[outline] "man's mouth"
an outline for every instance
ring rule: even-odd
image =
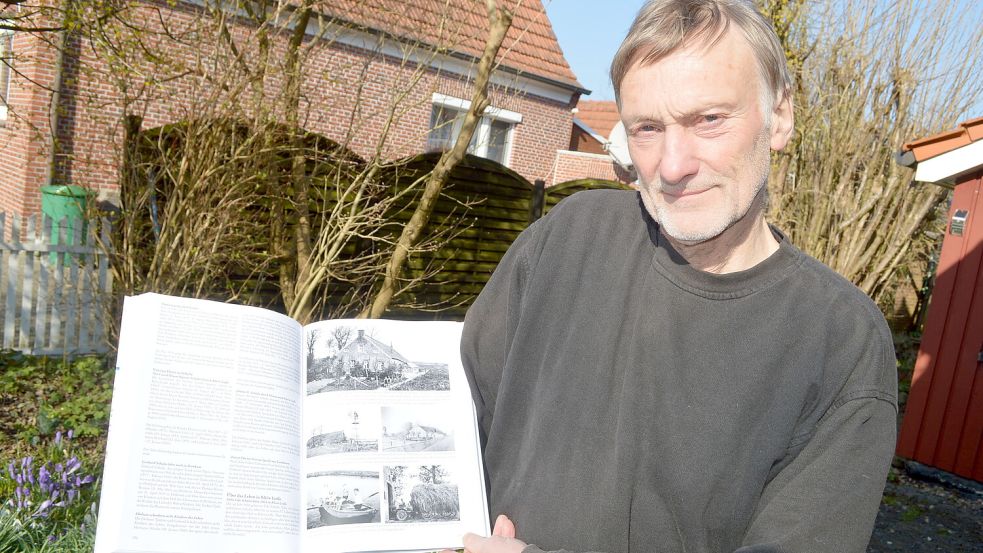
[[[662,190],[661,193],[669,202],[682,198],[692,197],[700,195],[711,189],[709,188],[700,188],[698,189],[684,189],[676,191]]]

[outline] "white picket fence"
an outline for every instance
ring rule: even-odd
[[[112,285],[107,259],[98,246],[97,235],[105,243],[109,244],[110,224],[104,220],[99,222],[63,219],[56,225],[48,216],[33,215],[25,217],[13,214],[0,213],[0,301],[2,325],[2,347],[38,355],[69,355],[107,351],[106,324]]]

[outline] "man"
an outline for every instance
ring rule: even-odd
[[[864,552],[894,447],[896,407],[895,360],[889,331],[875,305],[854,286],[795,248],[764,220],[770,151],[785,148],[794,127],[789,78],[782,48],[769,24],[745,0],[652,0],[642,8],[612,65],[612,77],[639,182],[639,192],[596,191],[574,195],[518,237],[467,316],[461,349],[482,428],[491,513],[499,516],[493,538],[465,537],[471,553],[571,551],[720,552]]]

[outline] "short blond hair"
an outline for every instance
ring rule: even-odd
[[[731,23],[744,35],[755,55],[761,76],[768,90],[773,91],[768,106],[790,94],[792,81],[783,48],[771,24],[763,17],[750,0],[649,0],[640,10],[612,62],[610,73],[617,102],[620,107],[620,86],[627,72],[635,64],[650,65],[687,45],[700,42],[713,46],[727,31]]]

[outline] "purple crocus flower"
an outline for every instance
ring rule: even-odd
[[[15,484],[14,495],[7,505],[23,515],[37,520],[44,519],[45,525],[50,527],[51,537],[57,538],[61,535],[69,515],[60,510],[69,508],[83,497],[82,487],[95,481],[93,476],[85,474],[81,460],[70,452],[71,445],[67,443],[75,433],[70,430],[65,433],[59,431],[54,437],[52,444],[61,448],[49,448],[51,461],[34,465],[35,457],[31,456],[9,461],[6,467],[6,472]],[[0,480],[4,477],[0,468]]]
[[[48,516],[47,509],[51,506],[52,502],[51,500],[46,500],[40,504],[38,508],[32,516],[36,518],[45,518]]]

